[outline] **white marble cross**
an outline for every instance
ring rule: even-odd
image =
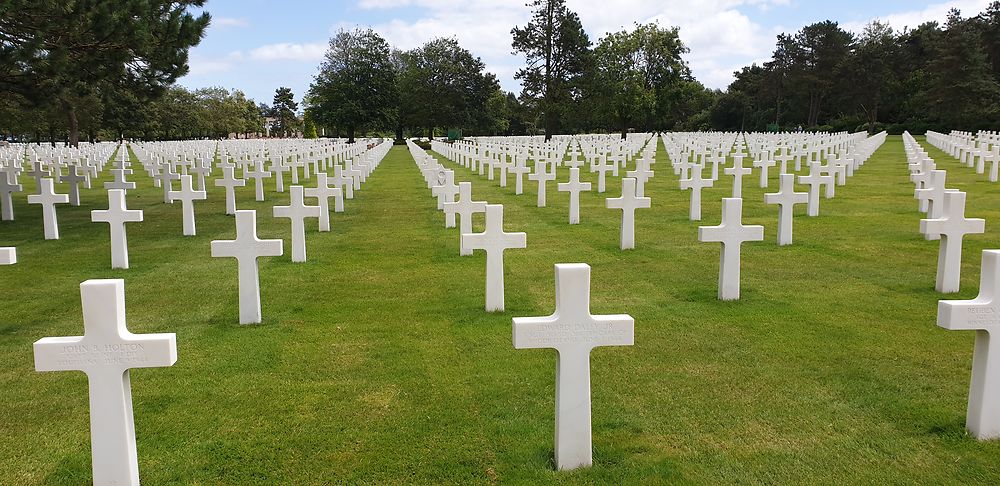
[[[345,198],[349,200],[353,198],[353,178],[346,175],[343,168],[338,165],[334,167],[334,176],[329,180],[337,187],[341,187]]]
[[[206,177],[210,175],[212,171],[211,165],[203,160],[199,158],[189,170],[189,172],[197,176],[197,190],[206,191]]]
[[[283,243],[281,239],[262,240],[257,237],[256,228],[256,212],[252,210],[238,210],[236,214],[236,228],[237,232],[235,240],[219,240],[211,242],[211,257],[229,257],[236,258],[238,263],[238,281],[240,324],[256,324],[261,322],[261,311],[259,273],[257,258],[262,257],[275,257],[283,255]]]
[[[637,162],[637,166],[635,170],[629,171],[626,172],[626,178],[635,178],[636,182],[635,193],[638,197],[644,197],[644,187],[646,182],[654,176],[654,171],[650,170],[645,164],[648,163],[640,159]]]
[[[956,191],[943,193],[943,209],[941,217],[936,219],[922,219],[920,223],[920,231],[925,234],[932,233],[937,235],[941,239],[938,260],[936,280],[936,291],[944,293],[959,292],[960,286],[961,260],[963,239],[966,234],[980,234],[985,232],[985,219],[971,219],[965,217],[966,193]]]
[[[459,188],[454,182],[454,172],[450,170],[444,172],[443,180],[432,188],[432,193],[437,197],[437,208],[443,211],[445,203],[451,203],[455,201],[455,196],[458,194]],[[455,213],[445,212],[446,219],[445,224],[445,228],[454,228],[456,225]]]
[[[11,265],[16,264],[17,260],[16,255],[16,247],[0,247],[0,265]]]
[[[35,194],[40,194],[42,182],[43,178],[49,177],[51,175],[51,171],[46,170],[39,161],[36,161],[31,164],[32,169],[26,172],[27,175],[35,179],[36,186],[36,190]]]
[[[753,162],[752,165],[760,170],[759,188],[767,188],[769,180],[769,168],[776,166],[776,161],[772,159],[769,153],[765,153],[764,156]]]
[[[514,164],[508,171],[515,174],[515,194],[519,195],[523,194],[523,176],[529,173],[531,169],[524,165],[523,159],[521,159],[515,156]]]
[[[461,234],[472,233],[472,222],[473,214],[478,213],[482,213],[486,211],[487,202],[483,201],[472,201],[472,186],[471,182],[459,182],[459,197],[458,201],[444,204],[443,209],[446,214],[457,214],[459,218],[460,246],[460,255],[465,256],[472,254],[472,250],[465,247],[464,240],[461,240]]]
[[[461,246],[470,250],[481,249],[486,252],[486,286],[485,295],[486,299],[485,308],[487,312],[504,311],[504,273],[503,254],[506,249],[526,248],[526,233],[520,232],[513,233],[503,232],[503,206],[499,204],[487,204],[485,209],[486,213],[485,229],[483,233],[462,233],[461,238]]]
[[[641,208],[651,208],[651,199],[648,197],[640,197],[636,194],[637,181],[632,178],[622,178],[622,193],[621,197],[615,198],[606,198],[606,208],[622,209],[622,220],[620,244],[622,250],[635,248],[634,228],[635,218],[635,210]]]
[[[108,198],[109,210],[91,210],[91,222],[102,222],[110,224],[110,239],[112,259],[112,269],[129,269],[129,262],[125,222],[143,222],[143,210],[128,210],[126,206],[125,190],[119,189],[108,190]]]
[[[163,190],[164,203],[171,203],[169,194],[172,189],[172,181],[180,178],[180,175],[174,173],[170,164],[165,163],[160,166],[160,171],[153,179],[159,182]]]
[[[741,248],[742,243],[746,241],[762,241],[764,237],[764,229],[761,225],[742,225],[742,198],[722,198],[722,220],[719,226],[703,226],[698,228],[698,239],[702,242],[722,242],[718,294],[720,300],[738,300],[740,296],[740,270]]]
[[[235,187],[244,187],[247,182],[243,179],[235,177],[235,169],[232,167],[223,167],[223,177],[214,181],[215,186],[225,188],[226,210],[226,215],[232,215],[236,213]]]
[[[993,332],[1000,329],[1000,254],[1000,250],[983,250],[979,294],[974,300],[941,300],[938,305],[937,325],[949,330],[976,330],[971,381],[967,412],[966,427],[970,434],[981,440],[1000,438],[1000,338],[994,340]]]
[[[136,187],[135,182],[126,181],[126,176],[132,173],[131,169],[116,168],[111,170],[113,177],[113,181],[104,183],[104,188],[108,190],[116,189],[125,190],[134,190]]]
[[[192,176],[188,175],[181,175],[181,189],[178,191],[169,190],[169,197],[171,203],[178,200],[182,201],[183,227],[183,236],[196,236],[196,224],[194,206],[194,200],[207,200],[207,195],[205,191],[198,191],[194,190]]]
[[[15,182],[11,182],[13,176],[5,172],[0,175],[0,220],[6,221],[10,221],[14,220],[14,211],[12,193],[19,192],[23,191],[23,186]]]
[[[556,177],[555,170],[549,172],[547,168],[547,163],[542,161],[536,161],[534,172],[528,175],[529,180],[537,181],[537,207],[546,207],[546,189],[547,181],[554,180]]]
[[[810,173],[806,176],[799,176],[799,183],[805,184],[809,186],[807,205],[807,215],[811,217],[819,216],[820,190],[823,184],[833,184],[833,175],[821,175],[820,165],[817,161],[810,164]]]
[[[595,160],[591,168],[591,172],[598,172],[597,193],[603,193],[606,191],[606,178],[608,172],[617,172],[617,166],[606,163],[603,157],[595,157]]]
[[[124,280],[110,280],[87,280],[80,285],[83,310],[84,335],[73,337],[47,337],[34,342],[34,358],[36,371],[83,371],[88,377],[89,388],[93,483],[99,485],[139,485],[139,479],[129,370],[135,368],[169,367],[177,361],[176,334],[133,334],[126,328]]]
[[[264,163],[261,161],[253,164],[253,170],[245,171],[244,176],[255,180],[255,201],[264,201],[264,188],[263,179],[272,177],[272,173],[263,169]]]
[[[689,213],[689,219],[692,221],[701,221],[701,189],[713,186],[713,179],[703,177],[703,167],[699,164],[691,165],[690,172],[690,178],[680,180],[680,187],[682,190],[687,189],[691,189],[691,195]]]
[[[69,184],[69,203],[73,206],[80,206],[80,189],[79,185],[87,179],[84,175],[80,174],[78,167],[71,163],[67,168],[67,175],[59,175],[59,182]]]
[[[270,166],[270,170],[274,175],[275,180],[276,192],[281,193],[285,193],[284,182],[284,173],[289,172],[290,168],[283,163],[280,157],[273,157]]]
[[[338,187],[330,187],[328,184],[328,175],[323,172],[317,172],[317,188],[306,188],[304,192],[306,197],[317,198],[319,202],[320,211],[319,222],[319,232],[330,232],[329,202],[329,198],[333,196],[336,205],[338,201],[342,208],[343,202],[343,191]]]
[[[779,225],[777,240],[779,246],[790,245],[793,241],[793,225],[794,205],[799,204],[808,203],[810,195],[806,193],[795,192],[795,174],[780,174],[780,182],[779,191],[775,193],[769,193],[764,195],[765,204],[777,204],[779,208],[778,226]]]
[[[53,179],[49,178],[41,178],[38,190],[38,194],[29,195],[27,199],[29,204],[40,204],[42,207],[44,232],[46,240],[59,239],[59,233],[56,208],[54,204],[65,204],[69,202],[69,197],[65,194],[57,194],[54,190]]]
[[[304,186],[294,185],[290,187],[290,206],[273,206],[273,217],[288,218],[291,222],[292,262],[306,262],[305,218],[321,218],[321,210],[320,206],[309,206],[304,203]]]
[[[582,183],[580,180],[580,168],[571,168],[569,181],[564,183],[558,183],[557,190],[561,192],[569,192],[569,224],[579,224],[580,220],[579,209],[579,199],[580,192],[591,190],[591,183],[587,182]]]
[[[734,162],[732,167],[723,169],[726,175],[732,175],[734,178],[732,190],[732,198],[742,198],[742,180],[744,175],[748,175],[752,173],[752,170],[743,166],[743,160],[744,156],[741,154],[734,154],[733,156]]]
[[[553,348],[557,350],[555,416],[555,463],[560,471],[592,466],[592,449],[590,355],[593,348],[604,346],[629,346],[634,344],[634,319],[628,315],[592,315],[590,311],[590,268],[588,264],[555,264],[556,310],[551,316],[513,318],[513,346],[517,349]]]

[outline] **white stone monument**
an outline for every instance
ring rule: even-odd
[[[546,207],[546,190],[547,182],[556,178],[555,169],[551,173],[547,169],[547,162],[536,161],[535,166],[535,171],[528,176],[529,180],[537,181],[537,207]]]
[[[966,422],[966,427],[970,434],[980,440],[986,440],[1000,438],[1000,339],[993,339],[992,332],[1000,329],[1000,255],[1000,250],[983,250],[979,296],[972,300],[939,300],[937,322],[938,326],[951,330],[976,330],[971,381]]]
[[[304,186],[294,185],[290,188],[290,206],[273,206],[273,217],[288,218],[291,222],[292,262],[306,262],[305,218],[317,218],[321,216],[320,206],[309,206],[304,204]]]
[[[87,374],[89,386],[93,484],[139,486],[139,479],[129,370],[135,368],[169,367],[177,361],[176,334],[133,334],[126,328],[124,288],[124,280],[89,280],[80,284],[85,334],[77,337],[46,337],[34,343],[35,370],[40,371],[82,371]]]
[[[47,178],[42,178],[39,183],[38,194],[28,195],[28,204],[40,204],[42,207],[44,232],[46,240],[59,239],[59,233],[57,216],[55,204],[65,204],[69,202],[68,195],[55,193],[53,185],[53,179]]]
[[[485,308],[487,312],[504,311],[504,265],[503,254],[506,249],[521,248],[526,248],[526,233],[520,232],[513,233],[503,232],[503,206],[499,204],[487,204],[485,209],[486,213],[485,229],[483,233],[462,233],[461,238],[461,248],[470,250],[481,249],[487,253],[486,270],[486,288],[485,293],[486,301]]]
[[[126,206],[126,192],[122,189],[113,189],[108,191],[108,200],[109,208],[105,210],[91,210],[91,222],[102,222],[110,224],[110,239],[112,259],[112,269],[129,269],[129,262],[125,222],[143,222],[143,210],[128,210]]]
[[[636,180],[632,178],[622,178],[622,196],[618,198],[606,198],[606,204],[607,208],[622,209],[622,220],[620,246],[621,250],[632,249],[635,247],[634,229],[635,217],[635,210],[641,208],[651,208],[651,199],[648,197],[637,197],[636,192]]]
[[[194,201],[207,199],[206,191],[194,191],[192,175],[181,175],[181,189],[177,191],[173,190],[169,191],[169,198],[171,203],[178,200],[182,201],[183,229],[183,236],[196,236],[196,224],[194,206]]]
[[[236,211],[235,187],[244,187],[247,182],[243,179],[235,177],[234,167],[223,167],[223,177],[214,181],[216,187],[225,187],[226,211],[226,215],[233,215]]]
[[[0,247],[0,265],[12,265],[17,263],[16,252],[16,247]]]
[[[980,234],[985,232],[985,219],[971,219],[965,217],[966,193],[957,191],[943,193],[943,209],[940,219],[923,219],[920,223],[920,231],[925,234],[931,233],[939,236],[941,241],[939,251],[936,280],[936,291],[944,293],[954,293],[960,290],[961,257],[962,253],[963,239],[966,234]]]
[[[702,178],[703,167],[699,163],[690,167],[690,178],[680,180],[680,187],[682,190],[691,189],[691,195],[689,213],[689,219],[692,221],[701,221],[701,189],[708,187],[712,187],[714,181],[710,178]]]
[[[330,232],[329,202],[329,198],[334,197],[335,203],[339,202],[343,206],[343,191],[338,187],[330,187],[328,184],[328,175],[323,172],[317,172],[317,188],[307,188],[303,191],[306,197],[317,198],[319,202],[320,211],[319,224],[319,232]]]
[[[570,168],[570,177],[568,182],[557,184],[557,190],[561,192],[569,192],[569,224],[579,224],[580,220],[579,208],[580,204],[579,197],[581,192],[591,190],[591,183],[580,181],[580,168]]]
[[[793,241],[793,225],[794,205],[799,204],[808,203],[810,197],[808,193],[803,193],[795,192],[795,174],[780,174],[780,182],[779,191],[775,193],[769,193],[764,195],[765,204],[777,204],[779,207],[779,214],[778,221],[779,227],[777,241],[779,246],[790,245]]]
[[[762,241],[764,237],[764,229],[761,225],[742,225],[742,198],[722,198],[722,223],[717,226],[703,226],[698,228],[698,239],[702,242],[718,242],[722,243],[718,289],[719,300],[738,300],[740,296],[740,276],[741,244],[746,241]]]
[[[5,221],[10,221],[14,220],[14,214],[12,193],[19,192],[23,191],[23,185],[11,181],[15,180],[15,176],[4,172],[0,177],[0,220]]]
[[[472,218],[474,213],[485,213],[487,204],[485,201],[472,201],[472,186],[471,182],[459,182],[459,199],[455,202],[443,204],[443,209],[446,214],[457,214],[459,218],[460,244],[460,256],[472,255],[472,250],[468,248],[462,242],[461,235],[472,233]]]
[[[634,344],[634,319],[628,315],[592,315],[590,311],[590,268],[588,264],[555,264],[556,309],[552,316],[513,318],[513,344],[516,349],[551,348],[557,349],[555,416],[555,461],[558,470],[571,470],[592,465],[591,390],[590,381],[590,353],[593,348],[603,346],[626,346]]]
[[[257,259],[261,257],[272,257],[283,256],[283,241],[279,239],[267,240],[262,240],[257,237],[256,230],[256,212],[251,210],[238,210],[236,214],[236,224],[237,234],[235,240],[220,240],[211,242],[211,251],[212,257],[229,257],[236,258],[238,262],[239,308],[240,316],[240,324],[256,324],[261,322],[260,290],[258,264]]]

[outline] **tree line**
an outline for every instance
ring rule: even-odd
[[[437,130],[462,129],[464,135],[507,135],[573,133],[609,129],[627,133],[630,129],[659,130],[684,127],[691,114],[710,108],[712,98],[701,84],[694,80],[682,55],[689,51],[680,40],[678,29],[645,24],[604,36],[594,47],[577,14],[566,7],[564,0],[535,0],[529,5],[534,11],[530,23],[512,29],[512,50],[525,56],[528,64],[515,74],[524,88],[519,96],[502,90],[495,75],[485,70],[485,64],[452,38],[435,38],[408,52],[395,49],[373,29],[340,30],[330,41],[326,55],[304,101],[306,116],[330,132],[353,138],[359,131],[393,131],[398,139],[407,134],[433,137]]]
[[[514,75],[523,84],[521,93],[506,92],[481,60],[452,38],[437,38],[409,51],[395,48],[371,28],[336,32],[300,106],[288,88],[278,88],[271,106],[248,99],[241,91],[214,87],[188,91],[174,82],[188,72],[188,50],[199,43],[211,19],[207,13],[195,14],[188,10],[203,6],[204,0],[131,0],[68,2],[45,0],[11,0],[0,4],[0,137],[54,141],[121,137],[152,139],[212,138],[255,134],[353,137],[364,134],[435,137],[457,128],[464,135],[508,135],[679,130],[866,130],[911,131],[997,128],[1000,115],[1000,0],[972,18],[952,9],[943,25],[932,21],[901,32],[874,21],[856,35],[830,20],[811,24],[794,33],[779,35],[770,61],[742,68],[725,91],[708,89],[694,78],[683,56],[688,53],[677,28],[641,23],[592,41],[576,13],[561,0],[531,0],[529,23],[511,29],[511,49],[527,61]]]
[[[983,13],[965,19],[959,10],[950,10],[944,25],[929,21],[911,29],[896,31],[886,24],[876,21],[869,23],[858,36],[843,29],[836,22],[826,21],[806,26],[794,34],[779,34],[771,60],[743,68],[725,92],[717,95],[705,126],[727,130],[806,129],[833,130],[859,130],[922,133],[929,129],[938,131],[996,129],[1000,122],[1000,2],[992,2]]]

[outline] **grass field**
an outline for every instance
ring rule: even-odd
[[[331,214],[333,233],[317,234],[315,220],[307,224],[308,263],[291,264],[288,220],[271,218],[271,205],[287,203],[287,194],[269,193],[267,203],[254,203],[252,186],[238,191],[240,209],[257,209],[260,238],[285,238],[285,257],[261,259],[263,325],[238,326],[236,260],[210,257],[210,240],[234,238],[234,221],[225,215],[222,188],[209,187],[210,200],[196,204],[198,237],[181,237],[181,204],[167,205],[144,173],[134,175],[141,189],[129,193],[129,207],[145,210],[145,222],[128,225],[131,270],[111,271],[107,224],[90,223],[90,210],[107,208],[104,190],[84,190],[81,207],[59,206],[61,241],[42,241],[41,210],[18,195],[15,222],[0,223],[0,246],[17,245],[19,264],[0,269],[0,484],[85,484],[90,478],[87,384],[82,372],[34,373],[31,343],[42,337],[82,334],[79,283],[91,278],[125,278],[129,328],[136,333],[176,332],[180,360],[171,368],[134,370],[132,376],[140,470],[144,484],[685,483],[1000,484],[1000,443],[978,443],[963,431],[974,333],[948,332],[934,325],[939,294],[933,291],[938,243],[923,240],[901,140],[892,137],[813,219],[797,205],[793,247],[776,246],[777,207],[764,205],[756,174],[744,181],[744,223],[765,225],[765,241],[743,245],[742,301],[724,304],[716,299],[719,245],[697,242],[697,223],[687,220],[689,192],[681,192],[661,146],[647,190],[654,207],[637,212],[635,251],[618,250],[621,211],[604,209],[604,198],[620,196],[619,179],[608,179],[608,194],[583,193],[580,225],[568,226],[568,196],[549,184],[548,208],[535,208],[535,185],[527,180],[523,196],[477,176],[454,164],[457,180],[473,180],[475,199],[504,204],[506,230],[527,232],[528,248],[506,253],[506,313],[483,312],[485,256],[459,257],[457,230],[443,228],[444,219],[405,147],[395,147],[342,214]],[[596,349],[592,355],[594,468],[567,473],[555,472],[552,461],[555,351],[512,349],[511,317],[550,314],[554,306],[553,263],[584,262],[592,266],[592,310],[595,314],[628,313],[635,318],[635,346]],[[1000,247],[1000,188],[924,143],[948,177],[950,187],[969,192],[968,216],[987,218],[987,233],[966,238],[961,293],[946,298],[973,298],[978,290],[980,250]],[[727,177],[703,193],[703,225],[719,224],[721,198],[730,195]]]

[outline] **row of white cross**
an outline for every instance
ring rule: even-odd
[[[556,388],[555,462],[559,470],[568,470],[592,465],[591,391],[590,384],[590,352],[594,347],[632,345],[634,340],[634,319],[627,315],[593,315],[590,311],[590,267],[584,263],[555,265],[556,310],[551,316],[513,318],[513,344],[516,349],[551,348],[558,350]],[[460,215],[462,224],[467,225],[460,235],[462,254],[471,254],[471,250],[482,249],[487,253],[486,311],[503,311],[503,252],[507,249],[526,247],[526,233],[507,233],[503,229],[503,205],[471,201],[471,182],[459,182],[459,202],[442,202],[438,208]],[[443,193],[451,194],[455,172],[446,169],[413,142],[408,146],[417,165],[441,203]],[[476,212],[485,212],[486,225],[483,233],[471,233],[471,215]]]
[[[35,368],[39,371],[82,371],[87,374],[89,386],[93,480],[95,484],[139,485],[139,479],[129,375],[129,369],[170,366],[177,361],[176,338],[174,334],[134,335],[127,330],[125,315],[124,280],[87,280],[81,287],[85,331],[83,336],[42,338],[34,344]],[[212,256],[236,258],[238,262],[240,323],[255,323],[261,320],[257,259],[264,256],[280,256],[283,252],[283,240],[261,240],[256,235],[256,211],[235,209],[237,236],[235,240],[211,242]],[[126,209],[125,203],[126,189],[109,189],[109,210],[94,210],[92,220],[110,223],[114,260],[127,269],[127,248],[124,223],[142,220],[142,211]],[[293,223],[293,253],[305,258],[303,220],[309,217],[319,218],[327,205],[307,206],[303,201],[307,191],[301,186],[291,186],[291,205],[274,207],[275,217],[288,217]],[[182,175],[181,191],[170,191],[173,200],[180,200],[185,206],[185,235],[190,215],[193,235],[193,211],[190,207],[191,201],[204,199],[204,191],[193,191],[190,175]],[[359,164],[369,176],[391,147],[391,141],[386,141],[367,151]],[[317,173],[319,187],[312,194],[323,202],[336,191],[323,191],[326,173]],[[52,193],[50,185],[43,188],[43,194]],[[126,161],[119,164],[123,171],[129,166]]]
[[[1000,438],[1000,340],[991,339],[991,331],[1000,326],[1000,250],[983,250],[979,294],[974,300],[941,300],[938,304],[937,326],[951,330],[976,330],[976,335],[966,421],[966,429],[975,437],[982,440]],[[945,187],[947,171],[937,168],[936,163],[909,133],[904,133],[903,138],[911,180],[915,185],[915,195],[920,202],[919,209],[929,217],[920,221],[920,230],[928,240],[940,240],[935,290],[944,293],[959,292],[963,239],[966,234],[980,234],[985,232],[985,223],[983,219],[965,217],[966,193]],[[981,162],[983,158],[975,152],[962,152],[975,145],[928,131],[927,140],[965,163],[978,157]]]

